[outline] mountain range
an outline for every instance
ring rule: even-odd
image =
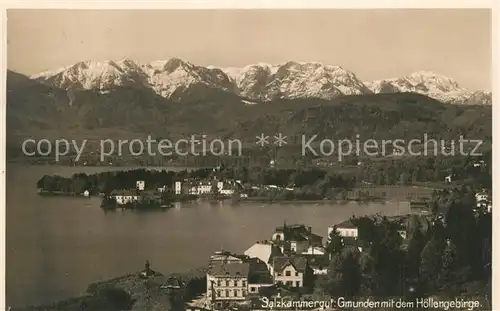
[[[146,64],[140,64],[129,59],[117,61],[83,61],[60,69],[43,72],[29,78],[35,81],[53,87],[72,91],[91,90],[105,93],[117,87],[145,88],[166,99],[176,102],[182,102],[193,97],[202,98],[208,92],[224,92],[236,95],[249,103],[260,103],[271,102],[278,99],[298,99],[315,98],[328,100],[347,95],[364,95],[384,93],[412,92],[428,96],[444,103],[482,105],[492,105],[491,93],[483,90],[467,90],[452,79],[436,73],[425,71],[416,72],[403,77],[364,82],[354,73],[340,66],[327,65],[314,62],[300,62],[290,61],[284,64],[274,65],[261,63],[249,65],[241,68],[223,68],[199,66],[177,58],[172,58],[164,61],[156,61]]]
[[[290,138],[290,146],[299,144],[301,135],[332,139],[351,138],[359,134],[362,138],[385,139],[408,139],[421,138],[425,133],[436,139],[457,139],[461,134],[474,139],[491,140],[492,129],[491,94],[465,91],[453,80],[429,73],[421,72],[397,79],[389,79],[367,83],[362,82],[355,74],[340,67],[309,63],[290,62],[279,66],[259,64],[238,68],[217,68],[197,66],[177,59],[143,65],[127,60],[115,62],[83,62],[58,70],[30,77],[8,70],[7,75],[7,142],[18,153],[22,142],[27,137],[38,139],[84,139],[96,142],[102,139],[127,139],[144,138],[148,135],[175,139],[204,134],[209,137],[238,138],[254,147],[255,137],[265,133],[271,136],[280,133]]]

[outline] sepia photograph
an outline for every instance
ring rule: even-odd
[[[492,310],[493,180],[493,8],[164,9],[123,9],[117,4],[115,9],[6,9],[5,232],[5,311],[101,311],[392,310]]]

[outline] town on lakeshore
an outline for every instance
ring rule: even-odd
[[[272,167],[267,169],[266,174],[275,183],[252,183],[252,177],[222,166],[211,168],[177,172],[139,169],[127,171],[105,172],[91,175],[75,174],[69,178],[58,176],[44,176],[38,181],[39,195],[65,195],[85,197],[102,196],[102,208],[106,210],[118,208],[136,210],[150,208],[173,208],[173,202],[188,200],[230,201],[239,204],[254,199],[258,202],[322,202],[327,205],[353,200],[360,204],[374,202],[397,200],[409,205],[412,213],[393,216],[374,215],[354,216],[315,232],[307,223],[289,224],[283,214],[283,224],[269,233],[269,239],[256,242],[240,254],[224,249],[214,249],[206,265],[189,272],[165,275],[152,269],[148,260],[144,269],[138,273],[89,285],[86,296],[67,302],[55,303],[58,307],[77,304],[90,305],[89,299],[100,301],[92,303],[116,304],[130,308],[134,306],[156,304],[165,310],[264,310],[273,301],[281,301],[285,309],[305,310],[335,308],[336,298],[351,299],[358,297],[403,297],[410,307],[424,296],[444,300],[463,295],[477,299],[484,305],[489,303],[489,292],[491,261],[491,224],[492,202],[491,189],[481,176],[473,183],[446,180],[431,190],[422,191],[421,187],[401,184],[381,186],[365,186],[355,191],[356,182],[344,176],[326,172],[319,168],[295,170],[282,170]],[[387,194],[381,195],[381,189],[402,191],[403,195]],[[470,165],[481,173],[486,167]]]
[[[500,310],[493,296],[493,215],[493,172],[492,19],[498,8],[484,4],[461,9],[403,8],[407,1],[398,1],[396,9],[334,9],[309,9],[315,0],[303,1],[283,9],[264,6],[254,9],[224,9],[231,1],[212,0],[160,5],[162,9],[135,9],[107,3],[105,11],[93,0],[94,9],[12,9],[5,12],[7,44],[5,135],[0,137],[5,149],[5,246],[5,311],[220,311],[461,310]]]

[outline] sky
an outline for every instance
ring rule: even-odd
[[[240,67],[254,63],[280,64],[291,60],[319,62],[332,65],[340,65],[353,72],[364,81],[403,76],[421,70],[436,72],[454,79],[462,86],[472,90],[483,89],[491,90],[492,63],[491,38],[491,11],[484,9],[406,9],[352,10],[328,9],[324,10],[181,10],[121,10],[7,10],[8,69],[29,75],[73,64],[85,60],[117,60],[128,58],[143,63],[177,57],[198,65],[224,67]]]

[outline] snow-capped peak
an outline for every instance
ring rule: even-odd
[[[338,96],[378,93],[413,92],[423,94],[447,103],[491,103],[491,93],[479,91],[471,92],[459,86],[457,82],[443,75],[429,71],[420,71],[398,78],[385,79],[364,83],[352,72],[341,66],[323,64],[318,62],[291,61],[276,65],[265,63],[259,63],[238,67],[221,68],[213,66],[203,67],[178,58],[154,61],[147,64],[140,64],[130,59],[126,58],[118,61],[84,61],[52,71],[46,71],[30,78],[40,82],[65,89],[93,89],[105,92],[116,86],[141,85],[148,87],[161,96],[182,101],[184,94],[192,94],[192,90],[199,92],[208,89],[216,89],[235,93],[253,102],[264,102],[279,98],[316,98],[331,99]]]
[[[65,89],[71,88],[82,89],[89,89],[106,90],[115,86],[122,86],[143,83],[140,80],[141,74],[140,69],[135,63],[130,60],[118,63],[113,61],[97,61],[90,60],[86,61],[82,61],[54,72],[46,72],[32,77],[33,79]]]
[[[365,83],[374,93],[410,92],[420,93],[443,102],[448,103],[491,104],[491,94],[484,93],[472,92],[460,86],[458,82],[444,75],[429,71],[418,71],[405,76],[398,78],[383,79]]]

